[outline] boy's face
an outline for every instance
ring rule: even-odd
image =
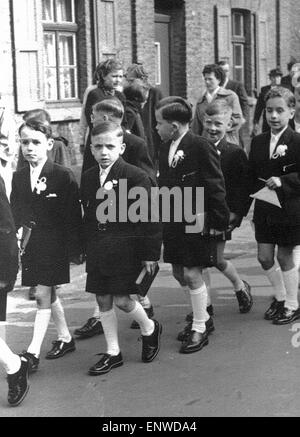
[[[232,125],[230,114],[220,113],[212,116],[205,114],[204,123],[204,130],[206,138],[215,143],[221,140],[225,135],[227,131]]]
[[[124,153],[125,147],[122,136],[117,136],[117,132],[107,132],[107,133],[94,136],[91,137],[91,151],[95,159],[100,165],[104,169],[108,167],[112,164]]]
[[[22,152],[25,158],[28,162],[34,166],[38,165],[42,161],[47,158],[47,152],[52,149],[53,145],[53,139],[48,139],[44,133],[37,131],[25,126],[20,133],[20,140]]]
[[[288,125],[289,120],[293,117],[295,111],[294,108],[290,108],[282,97],[276,97],[267,100],[266,105],[266,118],[269,125],[271,129],[271,132],[275,134],[280,132],[284,128]]]
[[[113,70],[113,71],[107,74],[104,78],[104,88],[111,89],[115,89],[119,90],[121,86],[122,88],[123,82],[123,76],[124,78],[123,70]]]
[[[296,100],[295,109],[295,113],[298,115],[300,115],[300,92],[295,92],[295,102]]]
[[[156,128],[159,135],[163,142],[173,139],[173,138],[175,134],[175,130],[174,125],[170,122],[162,118],[162,110],[160,109],[155,112],[156,120],[157,123]]]

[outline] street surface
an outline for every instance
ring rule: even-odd
[[[0,417],[200,417],[299,416],[300,406],[300,348],[300,322],[284,326],[275,326],[263,319],[263,314],[270,301],[272,290],[256,259],[256,245],[248,217],[234,234],[234,240],[226,246],[226,256],[232,260],[243,278],[251,284],[254,304],[250,314],[240,314],[230,283],[216,269],[212,269],[214,319],[216,330],[209,338],[209,345],[199,352],[187,356],[177,353],[180,345],[176,338],[177,334],[185,325],[184,317],[191,310],[186,297],[172,277],[170,265],[163,264],[150,292],[156,318],[164,324],[160,355],[150,364],[141,363],[141,343],[138,330],[129,329],[131,321],[118,310],[119,322],[120,344],[125,364],[103,376],[93,377],[87,374],[88,368],[98,360],[97,353],[105,351],[105,341],[103,335],[76,342],[77,350],[57,360],[45,360],[44,356],[56,338],[54,324],[50,324],[42,349],[39,371],[31,376],[29,393],[23,403],[17,408],[11,408],[6,404],[7,386],[4,370],[0,369]],[[28,289],[22,288],[18,280],[15,291],[9,294],[7,322],[1,329],[13,351],[20,352],[30,343],[35,313],[35,302],[27,300]],[[64,285],[59,291],[71,332],[93,314],[94,297],[84,292],[85,278],[84,266],[72,266],[72,284]]]

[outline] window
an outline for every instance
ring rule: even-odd
[[[234,80],[241,82],[245,82],[245,40],[246,42],[245,33],[245,24],[244,15],[242,12],[238,12],[234,11],[232,14],[232,34],[233,56],[233,76]]]
[[[161,49],[160,44],[159,42],[155,42],[155,85],[161,85]]]
[[[75,19],[75,9],[74,0],[42,0],[42,7],[43,32],[44,44],[44,95],[46,101],[51,101],[75,99],[78,97],[77,80],[77,40],[76,36],[77,30],[77,25]]]

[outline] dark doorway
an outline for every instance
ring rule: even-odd
[[[156,51],[155,56],[155,79],[156,85],[160,87],[164,96],[170,95],[170,36],[169,32],[170,20],[170,16],[165,14],[155,14],[155,47]]]

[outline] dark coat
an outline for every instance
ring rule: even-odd
[[[158,157],[158,151],[161,140],[156,129],[156,123],[155,110],[158,103],[163,97],[161,90],[157,87],[150,87],[149,94],[147,101],[145,105],[142,109],[142,119],[145,131],[146,139],[149,152],[151,158],[154,163]]]
[[[215,147],[205,139],[196,135],[190,131],[183,137],[176,151],[183,150],[185,157],[175,168],[169,167],[168,161],[168,157],[171,141],[164,144],[161,149],[159,159],[159,187],[165,186],[169,188],[176,187],[204,187],[205,210],[207,213],[207,223],[210,228],[214,228],[221,231],[227,228],[229,216],[229,211],[225,199],[225,187],[224,180],[221,169],[219,156]]]
[[[248,181],[248,159],[246,153],[237,145],[229,143],[224,139],[222,139],[217,147],[220,152],[221,167],[225,182],[226,194],[226,202],[231,212],[238,214],[241,218],[247,215],[248,209],[248,200],[249,196]]]
[[[0,281],[13,282],[16,278],[18,270],[18,249],[16,235],[16,230],[10,206],[6,194],[4,181],[0,175]]]
[[[126,214],[134,200],[128,199],[128,191],[134,187],[142,187],[147,191],[149,202],[151,198],[149,194],[153,183],[147,174],[142,170],[126,162],[120,157],[111,168],[104,185],[110,181],[114,181],[115,185],[111,190],[115,194],[116,204],[116,220],[103,220],[102,225],[97,218],[97,212],[106,199],[97,199],[97,193],[100,187],[99,166],[92,167],[83,175],[81,189],[81,198],[84,211],[84,218],[85,240],[87,258],[86,267],[87,272],[90,273],[96,270],[100,275],[113,276],[140,272],[141,261],[156,261],[160,258],[161,238],[160,223],[140,222],[134,223],[129,220],[119,221],[119,201],[127,203]],[[119,188],[121,184],[120,180],[127,180],[127,191],[119,199]]]
[[[47,160],[38,179],[46,178],[46,189],[38,194],[36,188],[32,193],[30,181],[30,170],[29,165],[14,173],[12,182],[11,205],[17,230],[23,225],[33,221],[36,225],[33,230],[22,261],[22,277],[23,285],[54,285],[69,282],[69,259],[82,254],[81,239],[81,231],[82,221],[78,187],[73,174],[71,170]]]
[[[271,88],[271,85],[261,87],[261,91],[258,97],[255,109],[253,123],[255,124],[259,123],[262,113],[263,115],[262,132],[265,132],[270,130],[270,128],[267,122],[265,112],[266,105],[265,100],[265,98],[267,94]]]
[[[263,188],[265,184],[257,178],[267,179],[273,176],[281,177],[282,187],[276,189],[282,208],[277,207],[269,203],[258,200],[255,201],[254,216],[254,222],[259,223],[267,218],[269,224],[276,223],[293,226],[300,225],[300,180],[299,176],[300,172],[300,134],[295,132],[288,126],[279,139],[274,153],[279,145],[286,145],[287,149],[285,155],[274,159],[269,159],[270,132],[263,133],[253,138],[249,156],[250,193],[254,193]]]
[[[141,113],[142,109],[140,104],[139,103],[128,100],[126,100],[126,106],[125,113],[127,121],[127,127],[130,132],[135,135],[142,138],[142,139],[146,139],[144,126],[143,123]]]
[[[237,95],[239,99],[240,104],[244,118],[247,119],[249,114],[249,110],[248,99],[247,93],[243,84],[237,81],[229,79],[224,89],[228,89],[234,91]]]
[[[290,75],[289,74],[287,75],[282,77],[281,80],[281,85],[286,88],[287,88],[294,93],[294,88],[292,84],[292,79]]]

